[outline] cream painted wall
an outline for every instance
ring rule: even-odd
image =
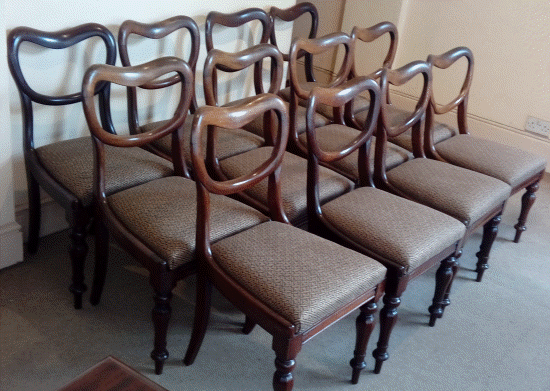
[[[550,121],[550,63],[547,58],[550,51],[550,2],[543,0],[517,1],[513,0],[488,1],[470,0],[372,0],[366,2],[359,0],[347,0],[342,29],[349,32],[354,25],[369,26],[384,20],[389,20],[398,26],[400,38],[398,53],[393,67],[398,67],[414,60],[424,60],[430,53],[439,54],[457,46],[467,46],[473,51],[475,60],[474,77],[469,103],[469,125],[472,134],[526,149],[544,156],[550,161],[550,140],[533,135],[523,130],[528,115]],[[439,101],[446,101],[457,95],[463,79],[465,70],[465,61],[461,60],[453,69],[434,73],[434,89]],[[366,74],[378,65],[373,59],[359,58],[360,67]],[[416,87],[403,90],[402,98],[405,104],[416,94]],[[383,50],[374,48],[371,57],[382,58]],[[442,121],[450,122],[452,118],[448,117]]]
[[[73,0],[69,2],[58,0],[39,1],[29,0],[11,1],[1,0],[1,27],[7,33],[16,26],[27,26],[46,31],[54,31],[89,22],[100,23],[109,28],[116,38],[119,26],[126,18],[144,22],[155,22],[180,14],[192,17],[201,28],[201,52],[197,68],[197,84],[196,88],[199,104],[203,104],[202,81],[202,69],[205,57],[204,36],[204,23],[208,11],[234,12],[250,7],[257,7],[267,10],[272,6],[287,8],[294,4],[296,0],[258,0],[254,1],[236,0],[230,2],[170,1],[88,0]],[[13,220],[13,194],[15,194],[15,210],[19,220],[25,225],[27,202],[21,135],[22,123],[19,97],[4,59],[0,66],[0,86],[5,93],[1,94],[0,116],[2,144],[1,151],[2,201],[0,228],[5,218]],[[104,62],[104,52],[94,44],[79,45],[76,50],[55,52],[38,49],[31,44],[25,44],[22,48],[22,64],[33,87],[45,92],[68,93],[79,91],[83,74],[87,66],[95,61]],[[40,108],[35,111],[35,139],[38,146],[54,141],[87,134],[86,124],[80,104],[65,108]],[[237,31],[215,28],[214,44],[219,48],[235,51],[248,47],[257,35],[258,22]],[[163,48],[157,48],[152,56],[143,40],[136,40],[134,44],[138,54],[130,59],[136,63],[164,55],[182,55],[181,42],[185,47],[186,37],[183,33],[173,41],[167,41]],[[172,98],[156,93],[142,98],[150,107],[143,111],[144,118],[155,119],[157,115],[171,115]],[[251,79],[226,77],[225,82],[220,84],[220,93],[226,93],[223,98],[244,96],[253,88]],[[113,115],[116,128],[125,131],[126,112],[124,89],[112,88],[116,102],[113,106]],[[59,228],[59,221],[63,220],[63,213],[45,199],[45,210],[52,206],[51,214],[43,220],[46,227],[51,219],[58,219],[42,232],[47,233]],[[279,26],[278,38],[281,45],[290,46],[291,26]],[[50,72],[63,76],[63,83],[52,83]],[[5,39],[1,39],[0,50],[2,58],[6,58]],[[153,102],[160,110],[153,114]],[[13,164],[13,177],[11,170]]]

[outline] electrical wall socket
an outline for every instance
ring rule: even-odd
[[[525,130],[536,134],[545,137],[549,137],[550,133],[550,122],[540,119],[534,117],[528,116],[525,126]]]

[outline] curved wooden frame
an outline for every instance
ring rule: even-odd
[[[375,81],[364,76],[352,79],[336,88],[327,89],[317,87],[312,90],[307,110],[308,168],[308,213],[311,231],[364,254],[384,264],[388,269],[385,295],[383,300],[385,305],[380,314],[380,335],[377,347],[373,354],[376,360],[375,373],[380,373],[383,362],[390,358],[387,352],[390,336],[397,319],[397,308],[400,304],[400,298],[410,280],[422,274],[436,264],[440,264],[436,277],[436,287],[432,304],[429,308],[430,318],[429,326],[434,326],[437,319],[443,316],[444,307],[450,303],[449,295],[453,272],[456,262],[455,256],[459,249],[460,241],[442,249],[436,256],[429,259],[411,272],[394,260],[384,257],[343,234],[340,228],[329,221],[324,217],[321,207],[318,183],[320,164],[327,165],[346,157],[358,149],[359,186],[371,186],[368,166],[367,149],[370,145],[370,139],[377,124],[381,99],[380,89]],[[315,124],[312,117],[320,103],[334,107],[343,106],[365,91],[369,91],[370,97],[369,114],[363,128],[356,137],[338,151],[322,151],[315,138]],[[415,72],[423,72],[420,68]]]
[[[191,47],[188,59],[186,61],[195,73],[200,47],[200,31],[195,21],[189,17],[180,15],[155,23],[147,24],[131,20],[127,20],[122,23],[119,29],[118,40],[121,62],[123,66],[131,66],[128,49],[128,43],[129,37],[133,34],[146,38],[158,40],[164,38],[173,33],[183,29],[187,30],[191,39]],[[137,87],[131,87],[127,87],[128,109],[128,113],[130,129],[130,133],[137,134],[140,127],[137,112]],[[159,89],[171,86],[179,82],[177,75],[171,77],[145,84],[138,87],[145,89]],[[152,144],[147,147],[156,154],[169,160],[171,157]],[[193,90],[193,97],[190,108],[190,113],[194,113],[198,106],[196,101],[196,97]]]
[[[162,374],[164,361],[169,357],[166,347],[167,328],[171,312],[170,302],[171,292],[179,280],[195,272],[195,262],[188,262],[175,269],[170,269],[168,262],[159,256],[128,229],[118,218],[109,205],[105,190],[105,144],[120,147],[140,147],[166,136],[172,134],[174,176],[189,177],[183,156],[183,131],[181,125],[186,117],[193,98],[194,76],[191,67],[182,60],[174,57],[165,57],[140,65],[128,67],[118,67],[106,65],[95,65],[89,68],[84,77],[83,84],[83,103],[84,111],[92,136],[94,147],[94,196],[96,203],[98,219],[96,226],[96,268],[91,298],[92,304],[98,304],[105,279],[107,264],[106,250],[108,245],[109,233],[150,272],[150,282],[155,292],[155,306],[152,313],[155,331],[154,346],[151,356],[155,363],[155,374]],[[119,135],[111,134],[97,121],[93,91],[96,85],[105,81],[131,88],[143,85],[172,72],[177,73],[177,78],[182,84],[180,99],[174,117],[164,125],[150,132],[130,135]]]
[[[433,91],[430,100],[430,105],[426,115],[425,144],[425,148],[427,156],[434,159],[447,162],[436,150],[433,140],[433,134],[432,130],[435,122],[435,115],[445,114],[456,108],[457,110],[457,122],[459,134],[469,134],[467,123],[467,107],[469,96],[469,92],[473,77],[473,71],[474,61],[473,54],[469,48],[465,47],[457,47],[446,52],[440,55],[429,55],[427,61],[432,67],[436,67],[440,69],[446,69],[450,67],[461,58],[466,58],[468,63],[466,74],[464,81],[458,96],[449,103],[445,105],[437,105]],[[526,180],[512,188],[511,195],[512,195],[526,188],[526,191],[522,197],[522,204],[519,218],[517,224],[513,227],[517,230],[513,242],[518,243],[522,234],[526,229],[526,223],[529,212],[536,199],[536,192],[539,187],[539,183],[544,174],[544,169]]]
[[[27,84],[19,62],[19,50],[22,43],[28,42],[50,49],[64,49],[94,37],[100,38],[105,45],[106,51],[105,63],[114,64],[116,60],[116,45],[114,37],[106,27],[94,23],[90,23],[63,30],[52,32],[41,31],[27,27],[19,27],[12,30],[7,37],[8,63],[11,73],[20,93],[23,118],[23,146],[28,186],[29,216],[28,250],[31,254],[37,251],[39,239],[41,206],[39,190],[40,186],[57,202],[65,209],[67,220],[71,228],[71,244],[70,255],[72,266],[72,282],[69,289],[74,294],[74,306],[77,310],[82,307],[82,295],[87,289],[84,283],[84,263],[88,248],[85,240],[88,226],[93,214],[93,207],[85,207],[80,200],[61,183],[57,181],[41,163],[34,146],[33,102],[50,106],[74,104],[83,101],[81,92],[60,96],[48,96],[35,91]],[[108,100],[110,89],[108,83],[97,84],[94,94],[99,96],[99,110],[101,121],[109,132],[114,132],[111,119]]]
[[[277,357],[275,361],[276,369],[273,379],[274,390],[291,390],[293,386],[292,371],[295,365],[295,359],[303,344],[327,327],[357,308],[361,309],[357,324],[358,333],[355,356],[351,363],[353,370],[352,381],[357,383],[360,371],[365,367],[363,360],[366,341],[373,327],[373,315],[376,309],[376,302],[382,294],[383,282],[350,303],[336,310],[333,314],[308,330],[297,331],[294,325],[257,299],[219,266],[213,256],[210,248],[209,225],[210,210],[209,193],[229,195],[239,193],[265,179],[269,178],[270,191],[275,191],[279,184],[280,167],[288,138],[288,119],[286,106],[281,98],[272,94],[261,94],[255,97],[246,99],[239,106],[225,107],[202,107],[197,111],[194,120],[191,145],[193,162],[196,166],[198,195],[197,228],[197,253],[199,258],[197,296],[202,301],[197,303],[193,332],[184,363],[189,366],[194,362],[207,328],[210,308],[210,297],[213,284],[227,298],[248,316],[244,331],[250,332],[254,324],[258,324],[273,336],[273,347]],[[215,179],[210,176],[204,161],[204,153],[200,142],[202,133],[213,126],[227,128],[239,128],[265,112],[274,112],[278,119],[278,135],[270,158],[248,174],[228,181]],[[282,211],[279,205],[274,204],[269,206],[278,210],[272,210],[272,215],[281,215]]]
[[[275,17],[287,22],[294,22],[301,16],[309,12],[311,19],[311,25],[308,37],[310,39],[316,38],[317,34],[319,19],[317,8],[311,2],[302,2],[285,9],[281,9],[277,7],[271,7],[269,13],[273,20],[273,26],[270,36],[270,40],[272,44],[278,47],[276,39],[274,24]],[[311,54],[307,53],[299,53],[297,58],[305,57],[305,69],[306,81],[311,82],[315,82],[315,78],[313,70],[313,59]],[[283,60],[289,62],[289,53],[283,53]]]
[[[340,45],[344,47],[344,56],[342,64],[335,78],[324,87],[329,88],[339,86],[348,79],[352,65],[353,41],[350,36],[344,33],[333,33],[325,36],[313,39],[296,39],[291,46],[289,58],[290,98],[289,106],[290,118],[290,131],[291,147],[296,147],[303,155],[307,155],[307,147],[301,143],[295,126],[296,120],[296,112],[300,99],[308,100],[310,92],[303,89],[299,83],[298,76],[297,59],[305,53],[314,56],[334,49]],[[341,108],[334,108],[334,122],[343,123],[343,114]]]

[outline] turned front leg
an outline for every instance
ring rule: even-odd
[[[480,251],[475,255],[479,258],[476,267],[477,277],[476,281],[481,282],[484,272],[484,271],[488,269],[488,262],[490,251],[498,232],[498,226],[501,220],[501,213],[489,221],[484,225],[482,242],[480,247]]]
[[[374,320],[374,315],[377,309],[377,304],[373,301],[361,306],[359,315],[356,320],[356,332],[357,332],[355,349],[353,358],[350,362],[350,366],[352,367],[352,384],[358,384],[360,373],[366,366],[365,360],[367,345],[375,325]]]
[[[514,227],[516,231],[514,242],[517,243],[519,242],[521,235],[526,229],[526,223],[529,212],[536,199],[536,192],[539,188],[539,181],[530,185],[526,189],[526,191],[522,197],[522,205],[520,215],[517,223]]]
[[[445,305],[444,300],[447,293],[450,292],[450,285],[453,279],[454,274],[453,269],[457,263],[454,257],[450,256],[442,261],[436,273],[436,283],[435,292],[432,305],[429,307],[430,317],[429,325],[433,327],[437,319],[442,317]]]

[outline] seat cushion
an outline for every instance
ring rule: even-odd
[[[217,132],[216,147],[216,156],[221,159],[235,155],[264,145],[264,139],[256,135],[241,129],[229,129],[222,128]],[[187,165],[191,168],[190,136],[193,116],[188,116],[185,121],[184,126],[183,140],[184,156]],[[171,155],[171,143],[172,135],[159,139],[154,145],[161,151],[168,155]],[[147,124],[140,127],[140,132],[146,132],[155,129],[168,121],[160,121]],[[207,133],[203,132],[202,143],[205,149],[206,147]]]
[[[507,183],[514,188],[541,172],[545,169],[547,163],[545,159],[539,156],[514,147],[504,145],[496,142],[467,135],[458,135],[438,144],[435,148],[443,158],[452,164],[491,176]]]
[[[222,240],[212,245],[213,256],[222,269],[259,300],[294,325],[297,332],[304,332],[311,328],[374,287],[384,279],[386,270],[381,264],[356,252],[291,226],[276,222],[268,222]]]
[[[93,198],[93,145],[90,137],[83,137],[50,144],[35,150],[41,163],[53,177],[80,200],[85,207],[90,206]],[[110,194],[152,180],[172,175],[173,167],[170,162],[140,148],[121,148],[105,145],[106,157],[106,193]]]
[[[507,184],[497,179],[469,170],[446,163],[429,159],[419,158],[403,163],[387,173],[388,181],[397,188],[417,201],[459,219],[468,227],[476,222],[486,214],[504,203],[510,195],[511,187]]]
[[[285,153],[280,173],[282,199],[284,211],[291,222],[298,222],[307,216],[307,160],[290,153]],[[250,172],[253,167],[257,167],[271,155],[272,147],[263,147],[220,161],[220,166],[224,174],[229,178],[235,178]],[[319,175],[320,201],[325,202],[353,189],[353,183],[343,176],[327,168],[321,167]],[[259,201],[264,205],[268,205],[268,181],[266,179],[247,191],[250,196]]]
[[[296,111],[296,115],[295,128],[298,134],[300,134],[306,131],[306,107],[298,106]],[[264,137],[263,122],[263,117],[258,117],[247,125],[242,128],[254,134]],[[315,114],[315,126],[322,126],[326,125],[331,122],[325,117],[319,114]],[[289,104],[285,101],[286,108],[289,109]]]
[[[448,139],[458,134],[458,130],[444,124],[435,121],[433,132],[434,145]],[[390,138],[389,141],[409,151],[413,151],[412,142],[412,130],[408,129],[407,131],[395,137]],[[393,106],[389,106],[389,111],[390,123],[393,125],[402,123],[407,119],[410,114],[410,112],[400,109],[392,105]],[[368,111],[364,110],[354,114],[360,124],[363,124],[367,117]]]
[[[317,141],[321,149],[325,151],[339,151],[358,135],[358,131],[356,129],[337,124],[332,124],[315,129],[315,133]],[[387,143],[386,169],[389,170],[406,161],[413,158],[412,153],[392,143]],[[355,151],[346,157],[331,163],[335,168],[355,179],[359,178],[358,165],[358,151]],[[369,158],[369,165],[372,173],[374,169],[374,161],[375,137],[373,137],[371,142]],[[305,144],[307,144],[307,134],[305,133],[298,138]]]
[[[126,228],[142,241],[160,257],[167,262],[170,269],[174,269],[194,259],[195,253],[196,209],[196,182],[185,178],[172,176],[149,182],[142,185],[125,190],[108,197],[108,203],[111,209]],[[216,241],[268,220],[266,216],[252,208],[228,197],[216,195],[211,195],[211,211],[210,233],[212,241]]]

